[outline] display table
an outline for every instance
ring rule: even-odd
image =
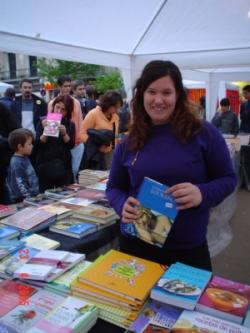
[[[80,239],[74,238],[61,234],[52,232],[48,228],[38,233],[41,235],[60,242],[60,246],[57,250],[62,250],[74,252],[83,253],[86,255],[87,260],[93,260],[101,254],[102,254],[111,248],[117,248],[118,244],[119,224],[117,221],[117,223],[99,231],[95,232]]]

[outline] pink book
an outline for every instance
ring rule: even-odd
[[[250,299],[250,285],[248,285],[237,282],[220,277],[214,276],[210,282],[202,295],[197,303],[196,310],[238,323],[242,323],[243,318],[246,314]]]
[[[59,135],[59,128],[58,128],[61,123],[62,116],[63,115],[59,113],[55,113],[49,112],[47,115],[47,124],[44,128],[44,130],[43,134],[47,136],[58,137]]]

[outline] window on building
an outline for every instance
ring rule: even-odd
[[[37,66],[36,68],[37,61],[37,57],[35,56],[29,56],[29,62],[30,72],[30,76],[33,77],[37,76]]]
[[[10,78],[11,79],[15,79],[17,77],[16,70],[16,55],[13,53],[8,53],[9,68]]]

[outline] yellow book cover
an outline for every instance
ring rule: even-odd
[[[164,271],[163,267],[157,263],[126,254],[116,250],[109,250],[97,264],[92,266],[86,271],[79,275],[79,280],[102,290],[105,290],[116,295],[120,295],[124,297],[138,302],[142,302],[145,300],[154,284],[159,280]]]
[[[80,282],[74,281],[71,286],[71,290],[80,294],[87,297],[91,297],[91,299],[100,300],[100,301],[105,303],[106,304],[111,304],[121,306],[125,308],[127,308],[138,309],[141,305],[141,303],[136,302],[132,300],[119,295],[115,295],[105,290],[102,290],[95,287],[82,282]]]
[[[27,246],[37,249],[42,250],[50,250],[58,248],[60,246],[60,242],[56,241],[40,235],[38,234],[32,234],[30,235],[25,237],[21,239],[21,240],[25,242]]]

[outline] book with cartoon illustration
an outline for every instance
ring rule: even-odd
[[[140,203],[139,209],[140,211],[140,217],[131,223],[122,223],[121,226],[123,231],[146,242],[159,247],[163,247],[177,214],[177,206],[175,200],[172,195],[165,192],[169,187],[150,178],[145,177],[136,198]]]
[[[177,262],[177,263],[171,265],[164,273],[156,284],[151,291],[151,298],[157,301],[187,309],[193,310],[207,284],[211,278],[212,274],[210,271],[205,270],[197,268]]]
[[[61,124],[62,114],[60,113],[49,112],[47,115],[46,119],[47,121],[46,125],[44,128],[43,135],[47,136],[58,137],[59,135],[59,125]]]
[[[150,292],[150,290],[160,277],[164,270],[159,264],[133,256],[124,253],[116,250],[111,250],[102,256],[100,261],[95,265],[93,265],[79,276],[79,280],[85,283],[100,289],[105,290],[113,294],[122,296],[140,303],[144,302]]]
[[[250,285],[248,285],[237,282],[217,276],[213,276],[213,277],[199,300],[196,307],[197,310],[217,317],[235,322],[241,324],[246,314],[249,305],[250,297]]]

